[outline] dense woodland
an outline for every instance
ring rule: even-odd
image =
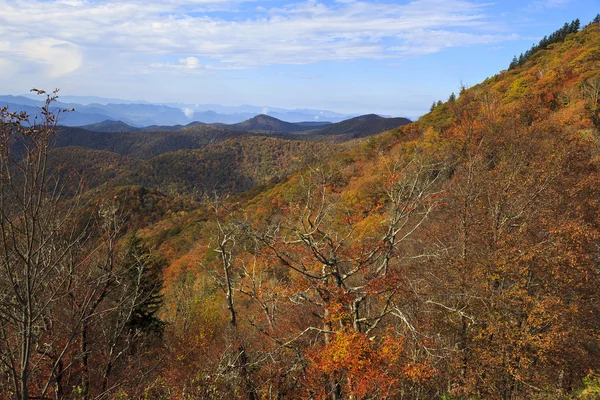
[[[325,137],[302,139],[249,134],[220,138],[202,136],[202,127],[167,133],[59,133],[50,93],[43,119],[28,125],[26,115],[0,110],[0,397],[24,399],[465,399],[593,399],[600,395],[600,21],[580,29],[574,24],[565,35],[530,52],[523,61],[437,105],[417,122],[376,135],[340,143]]]

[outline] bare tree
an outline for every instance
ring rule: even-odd
[[[248,354],[244,341],[239,333],[239,321],[238,311],[235,304],[236,280],[234,276],[236,265],[240,261],[236,259],[239,245],[237,242],[242,239],[241,231],[235,222],[226,222],[223,217],[229,212],[216,194],[214,200],[210,201],[209,207],[214,217],[215,226],[214,233],[214,250],[218,255],[221,273],[213,274],[218,286],[224,291],[229,317],[229,322],[233,335],[236,349],[231,364],[234,366],[238,373],[248,399],[253,400],[257,399],[256,391],[250,376]],[[238,268],[242,268],[241,264]]]
[[[57,118],[60,112],[51,108],[57,96],[55,91],[47,96],[38,116],[30,123],[27,114],[10,112],[7,108],[0,109],[0,392],[15,399],[48,399],[53,391],[56,399],[70,397],[67,388],[79,387],[77,396],[87,399],[91,397],[90,382],[91,369],[90,358],[95,357],[93,367],[102,382],[92,395],[102,397],[118,386],[109,379],[116,363],[123,358],[141,331],[135,324],[144,316],[151,317],[160,299],[156,296],[161,282],[148,276],[149,259],[139,252],[123,255],[117,244],[124,233],[122,227],[123,217],[116,204],[105,203],[99,207],[81,203],[81,189],[71,197],[64,196],[62,180],[47,165],[48,156],[56,135]],[[99,346],[99,337],[104,339],[105,346]],[[45,91],[33,90],[42,96]]]
[[[401,155],[388,161],[381,160],[385,172],[375,195],[380,199],[371,220],[368,212],[350,210],[336,189],[338,172],[335,167],[324,165],[310,169],[301,176],[292,204],[293,210],[275,215],[268,226],[254,227],[244,218],[238,218],[237,222],[249,237],[259,243],[265,256],[283,267],[301,283],[287,291],[286,297],[279,296],[282,311],[299,304],[307,313],[304,328],[294,333],[292,338],[279,336],[271,329],[274,318],[263,295],[264,290],[256,289],[256,273],[247,271],[243,273],[246,282],[240,291],[255,300],[267,316],[267,327],[253,323],[260,331],[272,338],[278,349],[289,348],[301,353],[306,349],[294,347],[303,340],[320,341],[326,345],[333,342],[338,333],[350,330],[373,338],[380,337],[384,329],[380,329],[383,320],[397,321],[410,332],[415,332],[410,316],[404,309],[400,292],[394,283],[402,280],[402,265],[412,257],[409,241],[439,203],[439,180],[444,166],[415,154],[412,158]],[[343,387],[345,383],[331,376],[325,390],[331,399],[339,399],[345,396]],[[372,233],[365,235],[357,231],[372,228]]]
[[[61,185],[47,169],[48,152],[53,142],[58,113],[53,113],[50,107],[56,96],[56,91],[47,95],[45,104],[41,109],[41,120],[29,125],[27,114],[10,112],[5,108],[0,109],[0,281],[0,359],[11,386],[11,393],[15,398],[29,399],[33,376],[37,384],[51,381],[62,358],[75,339],[75,332],[62,344],[45,335],[50,323],[48,319],[57,300],[64,296],[69,284],[69,270],[72,266],[66,261],[84,239],[82,231],[73,224],[77,207],[76,199],[65,207],[61,194]],[[45,356],[50,353],[55,354],[55,359],[48,370],[42,367]]]

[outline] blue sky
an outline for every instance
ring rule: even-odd
[[[0,94],[22,94],[33,86],[47,89],[60,88],[63,95],[90,95],[157,102],[244,104],[290,108],[318,108],[347,113],[373,113],[414,117],[426,112],[434,100],[445,99],[462,84],[472,85],[506,68],[513,56],[526,50],[535,42],[575,18],[587,24],[600,10],[600,0],[560,0],[482,1],[460,0],[367,1],[351,0],[316,1],[186,0],[105,1],[101,0],[0,0]]]

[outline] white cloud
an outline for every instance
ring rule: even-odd
[[[186,117],[191,120],[193,118],[194,114],[194,110],[190,108],[183,108],[182,110]]]
[[[0,51],[4,57],[2,72],[6,76],[14,74],[20,69],[18,65],[35,63],[38,69],[42,75],[52,77],[59,77],[70,73],[76,70],[81,66],[83,58],[78,46],[63,40],[59,40],[49,37],[41,37],[43,38],[7,41],[0,41]]]
[[[11,42],[20,51],[11,53],[5,58],[20,58],[47,65],[53,77],[67,74],[80,68],[84,57],[91,64],[111,65],[119,54],[119,63],[130,62],[121,69],[137,67],[141,64],[150,65],[152,70],[162,69],[178,73],[197,73],[210,69],[235,69],[277,64],[303,64],[323,61],[398,58],[435,52],[446,47],[493,43],[511,39],[511,36],[490,33],[484,5],[465,0],[416,0],[402,5],[392,0],[387,3],[343,0],[328,4],[312,0],[269,9],[263,8],[269,3],[262,3],[258,12],[254,6],[252,14],[230,13],[244,18],[225,19],[203,11],[210,10],[236,11],[246,0],[231,1],[223,0],[160,0],[110,2],[106,0],[56,0],[52,1],[0,0],[0,36]]]
[[[51,38],[43,38],[41,39],[29,40],[22,42],[17,52],[26,58],[40,63],[47,72],[50,77],[59,77],[70,73],[78,69],[82,63],[82,56],[76,46],[68,42]]]
[[[175,71],[181,74],[187,75],[190,74],[200,74],[205,72],[206,66],[202,64],[198,58],[190,56],[191,57],[182,58],[178,59],[177,63],[163,62],[156,62],[150,64],[150,70],[146,72],[165,70]]]
[[[567,5],[573,1],[571,0],[535,0],[530,4],[529,9],[537,10],[549,8],[554,8],[563,7]]]
[[[188,57],[180,60],[180,63],[185,67],[183,68],[191,69],[195,69],[201,66],[198,58],[194,57]]]
[[[394,46],[389,48],[390,51],[396,51],[405,54],[410,54],[417,55],[433,53],[446,48],[471,45],[486,44],[518,39],[517,35],[498,35],[482,34],[476,35],[467,33],[432,30],[427,31],[419,29],[400,35],[404,41],[405,45],[401,46]]]

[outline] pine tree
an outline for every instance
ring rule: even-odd
[[[580,20],[579,19],[573,20],[569,26],[569,33],[576,33],[579,31],[580,27]]]
[[[561,29],[559,31],[559,35],[560,41],[564,40],[564,39],[570,32],[570,27],[569,23],[565,23]]]
[[[136,291],[135,297],[135,307],[128,323],[131,330],[154,331],[162,331],[162,327],[163,323],[157,318],[156,313],[162,304],[162,272],[166,264],[165,260],[152,254],[148,248],[144,245],[138,236],[134,234],[128,242],[128,248],[124,263],[127,272],[126,277],[130,282],[130,287]]]

